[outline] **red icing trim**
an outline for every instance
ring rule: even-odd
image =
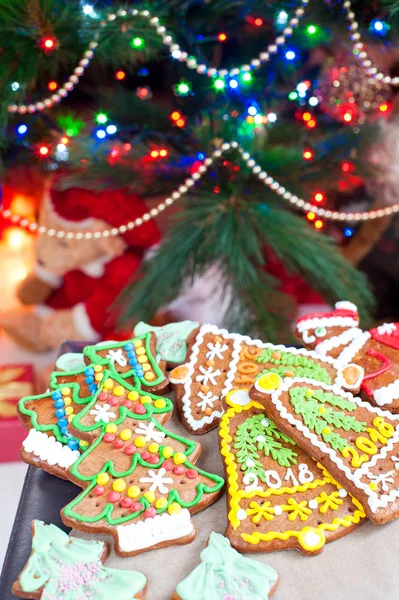
[[[364,382],[375,378],[387,371],[392,365],[391,360],[386,356],[380,352],[373,349],[368,349],[367,355],[380,360],[382,364],[380,368],[373,372],[364,376],[362,381],[361,388],[368,396],[373,397],[373,391],[371,387]]]
[[[358,321],[359,318],[356,312],[344,309],[338,309],[332,312],[317,312],[308,314],[297,319],[297,323],[315,318],[324,318],[345,317],[349,317],[354,319]]]

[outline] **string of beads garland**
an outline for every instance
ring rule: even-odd
[[[100,23],[101,29],[118,18],[125,18],[129,14],[135,17],[144,17],[160,36],[163,42],[169,49],[172,57],[186,64],[186,66],[200,74],[205,74],[209,77],[233,77],[258,68],[269,61],[279,48],[284,46],[288,37],[292,35],[294,29],[298,26],[300,19],[304,16],[309,0],[301,0],[300,5],[295,11],[293,16],[272,44],[268,45],[267,49],[259,54],[257,58],[253,58],[249,63],[233,69],[217,69],[197,61],[197,59],[181,49],[172,36],[160,22],[159,18],[151,15],[150,11],[134,9],[120,9],[114,13],[110,13],[105,20]],[[8,112],[24,114],[32,113],[50,108],[55,104],[60,102],[74,89],[93,57],[99,41],[100,31],[98,31],[72,74],[56,93],[35,103],[27,104],[11,104],[8,108]]]
[[[379,71],[379,70],[372,62],[369,57],[364,43],[358,30],[359,29],[359,25],[355,17],[350,0],[345,0],[343,3],[343,7],[345,11],[347,20],[349,21],[350,38],[354,43],[353,49],[355,54],[364,68],[366,72],[370,77],[370,81],[373,82],[374,80],[381,81],[386,84],[393,86],[399,86],[399,76],[392,77]]]
[[[53,237],[82,240],[97,239],[103,237],[116,236],[140,226],[145,222],[157,216],[187,193],[208,170],[215,160],[231,149],[237,150],[245,164],[259,180],[281,197],[304,212],[312,211],[316,215],[332,221],[344,221],[351,222],[373,220],[399,212],[399,203],[381,209],[361,212],[345,212],[328,210],[310,203],[300,198],[288,190],[266,172],[256,162],[247,151],[240,147],[237,141],[223,143],[220,148],[216,149],[209,157],[205,159],[196,172],[189,177],[168,197],[156,207],[147,212],[143,216],[118,227],[102,231],[90,232],[56,230],[45,226],[40,226],[36,223],[13,213],[8,209],[0,208],[0,215],[14,223],[28,230]]]

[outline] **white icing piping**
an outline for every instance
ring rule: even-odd
[[[239,334],[230,334],[233,338],[233,345],[232,360],[230,361],[227,376],[225,381],[225,385],[222,391],[222,397],[226,396],[229,391],[233,388],[233,382],[237,372],[237,367],[240,357],[242,347],[242,343],[245,338]]]
[[[347,328],[348,327],[357,327],[358,323],[358,320],[356,320],[351,317],[335,316],[327,317],[304,319],[303,321],[299,321],[296,325],[297,330],[301,333],[306,330],[313,329],[324,326],[325,327],[329,327],[338,326]]]
[[[318,354],[323,354],[328,352],[343,345],[347,344],[362,333],[362,330],[356,327],[352,327],[338,335],[324,340],[316,345],[315,350]]]
[[[390,334],[394,333],[397,329],[396,324],[394,323],[385,323],[377,327],[377,332],[382,335],[386,334]]]
[[[182,509],[181,512],[170,515],[166,513],[131,524],[117,526],[118,543],[120,548],[123,552],[133,552],[151,547],[166,541],[170,541],[185,537],[191,534],[195,531],[188,509]]]
[[[380,406],[386,405],[387,404],[391,404],[394,400],[399,399],[399,379],[395,380],[388,385],[374,390],[373,397],[375,402]]]
[[[336,464],[340,471],[344,472],[347,478],[355,484],[355,486],[364,491],[368,497],[368,503],[372,512],[376,512],[379,507],[386,507],[389,502],[392,502],[399,497],[399,488],[391,491],[389,495],[383,495],[379,497],[377,493],[370,489],[369,485],[360,481],[365,472],[375,465],[378,460],[386,458],[388,452],[393,449],[394,444],[399,441],[399,417],[391,414],[391,413],[372,406],[368,403],[361,401],[358,397],[354,397],[351,393],[343,391],[335,386],[328,386],[318,382],[316,385],[326,391],[330,391],[345,398],[363,408],[378,415],[395,422],[396,425],[394,437],[389,440],[387,445],[381,449],[380,453],[373,456],[371,460],[358,469],[353,472],[349,467],[345,465],[341,457],[337,455],[337,452],[318,439],[317,435],[313,433],[300,421],[287,411],[279,398],[282,393],[288,391],[295,383],[304,383],[310,385],[314,385],[314,381],[310,379],[293,378],[285,383],[275,392],[271,395],[271,399],[281,417],[293,425],[315,446],[330,457],[331,461]]]
[[[45,433],[31,428],[28,435],[22,443],[24,450],[29,453],[33,454],[42,460],[47,462],[51,466],[57,465],[63,468],[69,468],[80,456],[80,452],[72,449],[58,441],[53,436],[49,436]]]
[[[370,337],[370,332],[364,331],[359,334],[359,336],[354,339],[350,345],[343,349],[337,360],[339,364],[344,364],[352,362],[356,355],[366,343]]]

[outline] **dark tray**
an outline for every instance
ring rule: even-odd
[[[0,579],[0,600],[13,600],[17,597],[11,592],[11,586],[22,570],[31,552],[31,521],[35,519],[41,520],[47,523],[53,523],[66,531],[71,531],[61,521],[60,510],[81,492],[80,488],[69,482],[51,475],[38,468],[29,466],[25,479],[11,534],[6,554]],[[60,354],[67,352],[79,352],[87,344],[67,341],[60,347]]]

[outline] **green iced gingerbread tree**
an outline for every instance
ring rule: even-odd
[[[279,350],[275,348],[265,348],[260,356],[255,359],[256,362],[262,364],[267,363],[272,365],[264,369],[259,375],[260,376],[268,372],[272,372],[277,374],[281,377],[294,377],[314,379],[315,381],[319,381],[328,385],[332,383],[331,378],[327,370],[318,362],[309,357],[287,351]]]

